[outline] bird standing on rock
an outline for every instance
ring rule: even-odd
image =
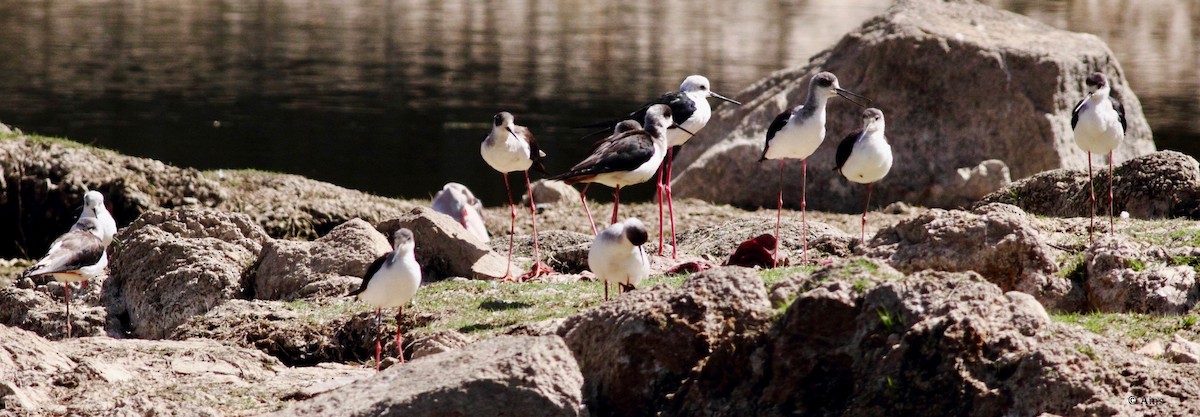
[[[53,242],[46,255],[33,266],[22,273],[23,278],[51,274],[55,280],[64,284],[66,311],[66,337],[71,337],[72,331],[70,308],[70,283],[77,282],[83,283],[103,275],[108,263],[106,252],[107,245],[102,241],[105,233],[96,217],[81,217],[71,229]]]
[[[563,181],[568,184],[581,183],[600,183],[614,188],[614,206],[611,223],[616,223],[618,218],[620,188],[629,185],[643,183],[652,177],[663,161],[667,145],[666,133],[668,128],[676,125],[672,119],[672,111],[667,105],[655,104],[647,110],[642,128],[615,134],[600,142],[590,155],[567,172],[550,178]]]
[[[1111,96],[1111,84],[1103,73],[1097,72],[1090,75],[1086,80],[1088,95],[1076,105],[1072,113],[1071,124],[1077,145],[1088,154],[1089,185],[1090,195],[1090,206],[1089,242],[1094,232],[1095,203],[1094,180],[1092,172],[1092,153],[1107,153],[1109,157],[1109,199],[1110,235],[1114,227],[1113,212],[1112,172],[1113,166],[1113,150],[1124,140],[1127,129],[1127,123],[1123,106],[1119,99]]]
[[[422,279],[420,266],[415,259],[415,245],[413,233],[409,229],[403,228],[396,231],[393,236],[393,251],[378,258],[370,265],[359,288],[346,295],[374,306],[377,308],[376,324],[377,328],[375,347],[376,370],[379,370],[382,351],[381,341],[382,331],[382,308],[397,308],[397,330],[395,341],[398,360],[403,364],[403,337],[400,323],[404,305],[410,302],[419,288]]]
[[[806,194],[807,159],[814,153],[824,140],[826,129],[826,105],[829,98],[840,96],[861,106],[865,107],[850,96],[861,98],[870,102],[867,98],[841,88],[836,76],[829,72],[822,72],[815,75],[810,79],[807,97],[804,103],[781,113],[776,117],[767,130],[766,141],[760,162],[770,159],[779,161],[779,191],[777,213],[775,258],[772,266],[778,265],[778,249],[783,198],[784,159],[800,159],[802,167],[801,185],[802,189],[800,204],[802,217],[803,262],[807,263]]]
[[[671,129],[667,131],[668,146],[666,151],[665,162],[658,171],[657,192],[659,208],[659,255],[663,255],[663,204],[664,198],[667,203],[670,220],[672,240],[672,258],[677,257],[673,208],[670,182],[672,174],[672,166],[674,149],[683,145],[707,124],[712,114],[707,98],[711,97],[738,105],[742,103],[712,91],[709,79],[700,75],[692,75],[685,78],[677,91],[665,93],[636,111],[626,115],[626,120],[643,121],[649,107],[658,104],[668,105],[671,109],[674,123],[678,124],[682,129]],[[582,127],[603,127],[607,128],[615,126],[619,121],[607,121]]]
[[[528,128],[515,124],[513,114],[506,112],[502,112],[494,115],[493,128],[481,145],[481,156],[494,169],[502,173],[511,210],[510,237],[508,256],[509,265],[502,280],[513,280],[511,269],[513,242],[515,231],[516,209],[508,179],[508,172],[524,171],[527,192],[530,186],[528,169],[532,168],[542,173],[546,172],[542,163],[545,153],[540,150],[537,142]],[[520,278],[526,279],[554,272],[550,267],[540,261],[536,218],[537,214],[533,199],[530,198],[530,207],[532,218],[534,258],[534,267]]]
[[[852,182],[868,185],[862,218],[862,228],[860,238],[865,245],[865,233],[866,219],[873,183],[885,177],[894,163],[891,148],[884,135],[885,127],[884,115],[878,108],[868,108],[862,113],[863,129],[852,133],[843,139],[837,148],[835,169]]]
[[[589,269],[604,283],[605,293],[605,300],[609,300],[608,289],[610,283],[616,284],[621,291],[631,291],[643,279],[649,275],[650,265],[643,246],[648,239],[648,234],[642,222],[636,218],[630,218],[620,223],[613,223],[595,237],[590,248],[588,259]]]

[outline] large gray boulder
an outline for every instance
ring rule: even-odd
[[[690,278],[677,290],[638,290],[568,318],[558,329],[578,361],[585,380],[583,391],[589,412],[596,416],[654,416],[670,393],[681,385],[688,372],[703,360],[726,339],[738,334],[759,332],[767,327],[772,317],[772,310],[761,280],[753,270],[739,267],[725,267],[702,272]]]
[[[805,100],[809,77],[819,71],[833,71],[843,87],[875,99],[872,105],[884,111],[895,162],[890,174],[874,188],[873,201],[880,206],[899,200],[922,205],[956,204],[980,194],[979,184],[1003,185],[1003,181],[943,181],[962,167],[972,170],[988,159],[1003,162],[1013,178],[1023,178],[1048,169],[1086,167],[1086,155],[1075,145],[1069,122],[1074,105],[1084,96],[1086,75],[1096,70],[1107,73],[1126,106],[1130,135],[1114,154],[1118,162],[1154,151],[1150,129],[1114,55],[1101,39],[1093,35],[1062,31],[1020,15],[967,1],[903,0],[847,35],[830,49],[815,56],[808,65],[778,71],[738,94],[743,106],[724,106],[678,156],[674,195],[751,207],[775,205],[779,172],[777,163],[759,163],[767,128],[778,113]],[[845,135],[859,128],[861,109],[842,99],[830,100],[826,141],[810,159],[808,185],[822,196],[808,200],[810,209],[850,212],[860,210],[865,187],[843,180],[833,169],[836,145]],[[789,206],[799,206],[799,162],[789,161],[785,197]],[[983,169],[1003,175],[999,165]]]
[[[243,279],[248,277],[263,245],[269,238],[260,226],[245,215],[198,208],[146,212],[133,224],[119,232],[117,238],[121,245],[112,258],[109,277],[104,286],[103,296],[111,315],[120,318],[126,328],[136,337],[157,339],[167,337],[173,328],[193,316],[202,314],[228,300],[240,297],[244,290]]]
[[[1200,296],[1200,288],[1195,269],[1186,265],[1168,266],[1147,258],[1145,248],[1122,235],[1101,235],[1086,251],[1085,264],[1087,275],[1084,287],[1087,293],[1089,310],[1117,313],[1170,314],[1183,314],[1193,307]]]
[[[370,224],[360,219],[354,219],[338,226],[324,236],[312,242],[304,242],[285,240],[271,240],[264,245],[255,275],[254,286],[255,298],[273,300],[280,299],[285,300],[340,295],[358,287],[370,264],[380,256],[391,251],[392,247],[385,236],[380,233]]]
[[[796,299],[768,333],[743,337],[721,347],[681,387],[664,416],[914,416],[1056,416],[1198,415],[1200,404],[1189,400],[1200,394],[1200,369],[1192,365],[1167,364],[1133,352],[1123,344],[1078,327],[1050,321],[1040,305],[1016,294],[1008,294],[973,273],[924,272],[899,280],[887,280],[864,292],[839,279],[814,289]],[[1129,403],[1138,398],[1156,401],[1150,405]]]
[[[1131,159],[1115,167],[1111,181],[1105,164],[1096,166],[1094,184],[1097,215],[1104,217],[1109,205],[1107,194],[1110,181],[1113,186],[1114,216],[1125,210],[1133,217],[1140,218],[1200,217],[1200,163],[1190,156],[1174,151],[1161,151]],[[1064,217],[1085,217],[1090,215],[1090,183],[1087,170],[1083,169],[1061,169],[1044,172],[1014,183],[983,198],[978,204],[982,205],[997,202],[1015,205],[1028,212],[1042,215]]]
[[[586,416],[580,396],[583,379],[570,351],[559,336],[501,336],[459,349],[414,360],[405,365],[389,367],[373,378],[364,379],[269,415],[277,417],[292,416],[372,416]]]

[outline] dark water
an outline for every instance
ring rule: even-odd
[[[676,89],[684,76],[698,72],[711,78],[714,90],[731,95],[775,70],[801,63],[891,4],[886,0],[719,1],[425,1],[245,0],[52,1],[0,0],[0,120],[29,132],[66,137],[131,154],[202,169],[246,167],[299,174],[387,196],[426,197],[450,180],[465,183],[492,205],[503,202],[501,179],[480,158],[477,148],[497,110],[511,111],[541,139],[551,172],[562,172],[588,151],[571,126],[622,113],[665,91]],[[1199,156],[1200,121],[1192,116],[1198,105],[1197,37],[1200,8],[1193,0],[993,1],[989,3],[1033,16],[1059,27],[1096,33],[1108,41],[1121,60],[1145,108],[1160,148],[1182,149]]]

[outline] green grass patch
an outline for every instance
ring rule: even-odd
[[[1146,265],[1141,259],[1132,258],[1128,260],[1130,269],[1134,271],[1142,271],[1146,270]]]
[[[1184,315],[1154,315],[1131,313],[1091,313],[1081,314],[1077,313],[1057,314],[1051,315],[1054,321],[1076,325],[1099,335],[1125,340],[1129,346],[1139,346],[1154,340],[1166,340],[1177,334],[1194,339],[1200,331],[1200,325],[1197,324],[1200,319],[1199,313],[1194,312]]]
[[[1083,282],[1086,278],[1087,271],[1086,264],[1086,258],[1084,253],[1080,252],[1075,254],[1070,255],[1062,261],[1058,263],[1062,266],[1059,271],[1059,275],[1074,282]]]
[[[810,274],[818,268],[815,266],[793,266],[789,267],[783,267],[768,269],[763,269],[758,272],[764,284],[768,289],[787,278],[798,275],[805,274]]]
[[[516,284],[485,281],[440,281],[423,285],[415,297],[412,307],[406,309],[405,314],[430,315],[435,318],[410,331],[417,333],[430,333],[447,330],[452,330],[474,335],[481,338],[498,334],[513,326],[531,323],[553,318],[562,318],[604,302],[603,282],[541,283],[522,283]],[[672,288],[678,288],[690,274],[668,276],[652,276],[642,282],[638,288],[648,289],[662,284]],[[610,297],[617,297],[616,288],[610,288]]]
[[[1093,360],[1097,360],[1098,356],[1093,347],[1089,345],[1075,344],[1074,347],[1077,351],[1083,354]]]

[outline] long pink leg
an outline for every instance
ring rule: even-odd
[[[514,245],[516,212],[515,204],[512,196],[507,173],[502,173],[502,174],[506,188],[506,192],[510,205],[510,212],[511,216],[510,221],[510,237],[508,255],[508,259],[505,276],[500,280],[505,281],[512,281],[513,279],[512,275],[511,275],[512,253]]]
[[[673,208],[673,197],[670,183],[672,178],[673,152],[673,148],[668,147],[666,171],[668,172],[664,180],[664,188],[668,206],[668,210],[670,219],[672,243],[672,259],[677,259],[675,223]],[[662,246],[660,241],[660,255]],[[661,229],[660,231],[660,239],[661,241]]]
[[[403,338],[401,332],[402,329],[401,320],[403,312],[403,307],[399,307],[396,317],[397,327],[397,331],[395,339],[395,343],[397,354],[398,361],[401,363],[406,363],[403,355]]]
[[[375,349],[376,353],[375,355],[376,363],[375,365],[377,373],[380,369],[380,366],[382,350],[381,342],[382,332],[382,327],[381,308],[377,307],[377,318],[376,323],[377,331],[375,343]]]
[[[1109,209],[1110,225],[1110,229],[1109,234],[1112,235],[1115,230],[1115,226],[1113,218],[1114,210],[1114,197],[1112,188],[1114,179],[1113,174],[1113,153],[1111,150],[1109,153],[1109,200],[1110,205]]]
[[[528,172],[526,169],[525,174],[525,180],[530,199],[529,204],[531,213],[533,234],[534,265],[527,275],[521,278],[525,279],[532,278],[552,272],[546,268],[540,263],[539,246],[537,227],[535,202],[533,200]]]
[[[619,196],[620,186],[616,186],[614,193],[614,206],[612,215],[612,219],[610,224],[615,224],[618,220]]]
[[[1091,211],[1090,215],[1089,230],[1089,243],[1093,243],[1095,207],[1094,179],[1092,169],[1092,154],[1088,151],[1089,177],[1090,202],[1089,206]]]
[[[801,205],[800,203],[802,214],[802,244],[803,262],[806,266],[808,263],[807,250],[807,238],[806,211],[806,185],[807,159],[802,159],[802,192]]]
[[[70,308],[70,286],[69,282],[64,282],[65,295],[66,307],[66,337],[69,338],[72,336],[72,328]]]
[[[664,224],[663,203],[665,191],[664,178],[668,165],[665,164],[659,168],[656,186],[656,194],[658,202],[659,226],[659,232],[658,236],[659,240],[659,246],[658,253],[661,257],[663,255],[664,235]]]
[[[591,184],[592,183],[586,183],[581,193],[581,201],[584,207],[592,230],[594,235],[598,235],[597,229],[591,212],[586,200],[586,193]]]
[[[865,236],[865,227],[867,223],[867,215],[873,183],[867,183],[867,191],[866,200],[864,204],[864,211],[862,217],[862,227],[860,239],[865,247],[865,243],[866,245]]]
[[[774,251],[773,267],[778,267],[778,251],[781,239],[780,233],[781,221],[781,215],[783,200],[783,187],[784,171],[785,167],[784,163],[784,159],[779,159],[779,169],[780,173],[779,180],[779,191],[777,205],[777,222],[775,232],[775,237],[776,239]]]

